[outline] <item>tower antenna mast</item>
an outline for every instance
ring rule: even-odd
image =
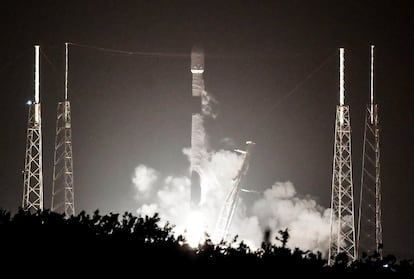
[[[332,182],[331,210],[330,227],[330,238],[329,247],[328,264],[332,264],[339,253],[344,253],[352,260],[356,259],[355,235],[354,216],[354,203],[353,192],[352,169],[351,140],[351,126],[350,121],[349,106],[345,105],[344,66],[344,49],[340,48],[340,103],[336,111],[335,137]]]
[[[24,177],[24,182],[22,206],[23,209],[29,211],[34,211],[43,210],[43,179],[42,156],[42,138],[41,115],[40,92],[40,56],[39,58],[40,50],[39,44],[34,46],[35,52],[34,90],[34,104],[30,103],[29,109],[27,131]]]
[[[371,49],[371,81],[370,102],[367,106],[366,111],[364,135],[363,154],[361,178],[360,199],[359,204],[357,248],[358,257],[361,257],[364,252],[370,255],[376,251],[382,259],[382,226],[381,217],[382,213],[381,206],[381,196],[380,163],[380,133],[378,111],[378,106],[374,101],[374,47],[372,44]]]
[[[64,96],[64,101],[58,103],[57,109],[56,132],[54,155],[53,184],[52,195],[52,211],[63,213],[68,217],[75,214],[74,191],[73,168],[72,140],[71,121],[71,111],[70,102],[68,98],[68,69],[69,65],[68,56],[69,55],[68,50],[69,43],[65,43],[65,73]]]

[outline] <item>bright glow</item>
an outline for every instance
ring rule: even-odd
[[[374,101],[374,45],[371,45],[371,85],[370,83],[371,87],[371,100],[370,98],[371,104],[370,102],[371,107],[370,116],[371,124],[373,124],[374,118],[373,112],[374,106],[373,107]]]
[[[204,73],[204,69],[191,69],[191,72],[194,74],[200,74]]]
[[[235,152],[242,154],[246,154],[247,152],[243,150],[239,149],[234,149]]]
[[[385,268],[388,268],[390,266],[387,264],[383,264],[384,269]]]
[[[35,45],[35,103],[38,104],[40,100],[39,93],[39,56],[39,48],[41,48],[37,45]]]
[[[344,48],[340,48],[340,89],[340,105],[343,106],[344,104],[344,98],[345,100],[344,91]]]
[[[156,212],[160,213],[161,221],[168,221],[176,226],[174,232],[176,236],[181,234],[185,236],[190,245],[195,246],[200,242],[204,242],[204,231],[213,236],[215,226],[224,201],[232,186],[231,180],[238,172],[242,163],[243,156],[230,151],[221,150],[212,152],[209,160],[203,164],[203,188],[206,188],[206,198],[204,203],[199,205],[196,212],[190,212],[190,178],[179,176],[166,176],[157,171],[157,180],[149,187],[141,189],[145,191],[136,196],[139,205],[138,214],[151,216]],[[243,198],[239,202],[238,209],[235,213],[229,232],[230,240],[237,234],[239,241],[243,240],[253,249],[259,248],[263,239],[263,232],[270,227],[272,231],[272,241],[276,242],[275,238],[278,234],[278,230],[288,228],[290,235],[288,246],[292,248],[299,247],[305,250],[319,251],[327,251],[330,232],[330,210],[322,207],[314,200],[308,196],[304,198],[297,194],[293,184],[289,182],[278,182],[259,195],[252,205],[248,207]],[[136,181],[147,181],[151,176],[146,179],[136,179]],[[150,172],[142,172],[141,175],[148,175]],[[243,193],[244,197],[248,193]]]
[[[196,247],[205,240],[204,234],[205,232],[204,216],[203,215],[200,211],[192,211],[188,216],[186,223],[186,236],[187,242],[190,246],[195,248]]]
[[[33,102],[32,101],[32,100],[29,100],[25,103],[30,106],[30,104],[31,106]]]
[[[152,216],[155,212],[159,213],[161,221],[167,221],[175,225],[174,234],[185,236],[190,245],[195,246],[200,242],[204,242],[205,232],[212,236],[217,222],[220,211],[227,196],[233,185],[232,180],[240,170],[243,161],[244,155],[228,150],[214,150],[209,148],[207,133],[205,123],[212,115],[196,114],[199,121],[196,128],[199,145],[194,149],[184,147],[183,152],[188,158],[191,163],[195,154],[202,155],[199,164],[201,181],[201,201],[197,208],[197,212],[190,212],[190,197],[191,179],[186,175],[166,175],[155,170],[151,172],[135,172],[136,175],[133,180],[136,186],[138,207],[137,214]],[[327,251],[329,242],[330,228],[330,210],[322,207],[313,199],[308,196],[304,198],[297,194],[293,184],[289,182],[277,182],[259,195],[254,195],[256,199],[249,206],[244,199],[247,193],[242,194],[229,231],[230,240],[238,234],[238,242],[242,240],[253,249],[259,248],[263,239],[263,233],[268,229],[272,230],[271,240],[275,242],[279,230],[289,228],[290,237],[287,245],[291,248],[299,247],[304,250],[318,251]],[[140,184],[146,181],[152,181],[148,187]],[[189,175],[189,168],[185,171]]]
[[[244,189],[240,189],[240,191],[248,193],[255,193],[260,194],[261,192],[253,190]]]

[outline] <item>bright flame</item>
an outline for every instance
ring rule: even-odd
[[[204,218],[203,214],[199,211],[192,211],[188,216],[186,223],[186,235],[187,243],[192,247],[197,247],[198,245],[199,244],[205,240],[204,234],[206,226],[205,225]]]

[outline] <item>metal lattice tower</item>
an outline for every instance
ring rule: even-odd
[[[381,192],[380,169],[380,134],[378,112],[378,105],[374,103],[373,78],[373,63],[374,59],[373,54],[374,46],[371,46],[371,103],[367,106],[365,122],[363,153],[360,196],[358,227],[358,257],[362,257],[362,253],[366,252],[369,256],[376,252],[382,257],[382,234],[381,211]]]
[[[247,147],[246,151],[238,150],[234,150],[240,153],[244,156],[242,165],[237,175],[233,180],[233,186],[231,190],[226,198],[225,203],[220,212],[213,237],[213,240],[216,244],[222,240],[226,240],[231,224],[234,214],[236,210],[239,199],[239,195],[241,188],[242,183],[247,173],[249,166],[249,160],[251,153],[252,146],[256,143],[250,141],[246,141]]]
[[[22,207],[24,210],[33,211],[43,210],[43,180],[42,157],[42,140],[41,117],[41,110],[39,88],[40,88],[39,81],[39,52],[40,48],[37,44],[35,47],[35,74],[34,83],[35,99],[34,104],[30,103],[28,119],[27,134],[25,159],[24,180]]]
[[[75,214],[73,178],[72,140],[71,123],[71,116],[70,103],[68,100],[68,88],[67,84],[68,76],[68,45],[66,42],[65,55],[66,59],[65,80],[65,99],[63,102],[59,102],[57,108],[56,135],[55,141],[54,160],[53,179],[52,202],[52,211],[63,213],[68,217]]]
[[[351,132],[349,106],[344,105],[344,51],[342,47],[340,50],[340,104],[337,108],[336,113],[335,136],[332,182],[332,186],[330,232],[330,240],[329,247],[328,264],[332,264],[338,254],[344,253],[352,260],[356,259],[354,215],[353,185],[352,176]]]

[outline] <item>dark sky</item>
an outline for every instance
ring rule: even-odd
[[[21,205],[27,113],[25,101],[33,96],[33,44],[41,44],[41,90],[43,126],[45,187],[45,207],[50,207],[56,104],[63,96],[64,42],[71,42],[114,49],[166,53],[166,56],[127,56],[74,46],[70,47],[70,97],[72,104],[75,192],[76,210],[133,211],[138,207],[131,179],[134,168],[140,164],[146,164],[166,174],[185,174],[189,164],[181,149],[190,145],[190,122],[194,101],[191,97],[191,79],[189,54],[194,44],[203,45],[206,55],[205,83],[207,91],[218,100],[219,117],[208,125],[211,145],[214,149],[240,147],[247,138],[257,142],[248,182],[259,190],[269,187],[276,181],[292,181],[300,194],[313,196],[324,208],[330,205],[335,109],[338,99],[338,47],[346,47],[346,103],[350,104],[353,133],[354,192],[359,192],[364,113],[369,94],[369,44],[376,44],[375,86],[377,99],[380,106],[384,244],[386,252],[414,258],[414,204],[411,199],[414,193],[410,176],[414,168],[413,157],[413,72],[412,68],[413,18],[407,1],[311,1],[209,1],[2,1],[0,11],[1,52],[0,57],[0,78],[2,135],[0,139],[0,207],[14,211]],[[231,138],[236,146],[223,145],[223,138]]]

